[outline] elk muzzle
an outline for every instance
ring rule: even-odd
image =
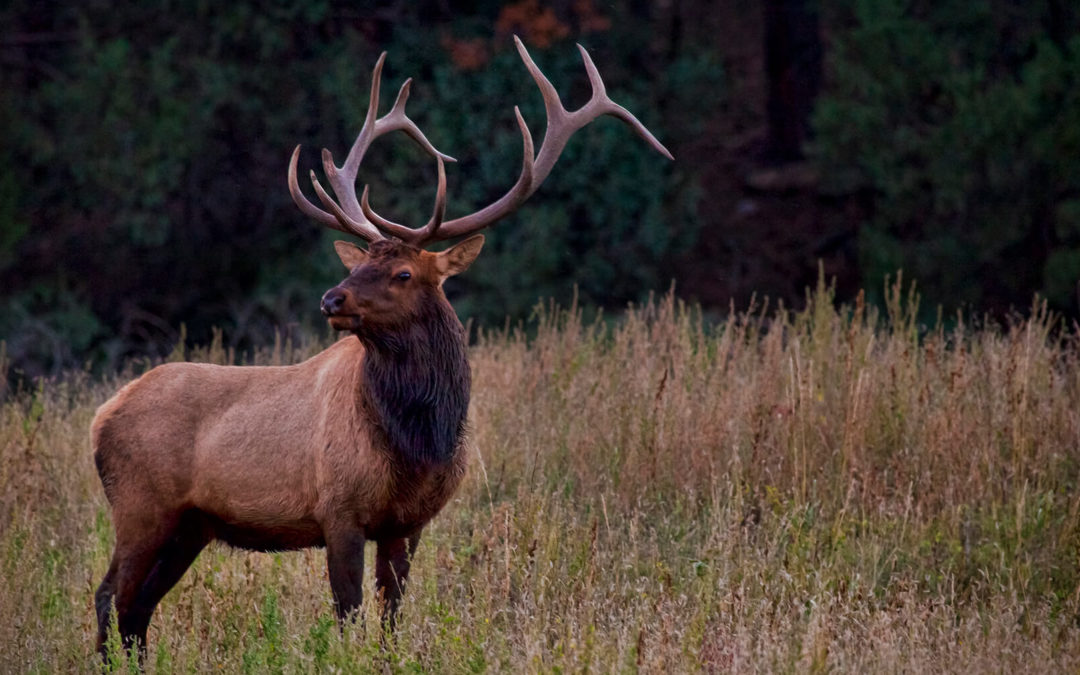
[[[339,287],[334,287],[327,291],[322,297],[320,306],[322,314],[327,317],[331,317],[339,313],[347,300],[347,292],[343,289]]]
[[[329,325],[336,330],[345,330],[355,332],[360,329],[362,322],[361,314],[352,292],[340,286],[335,286],[326,292],[321,300],[320,307],[322,313],[328,320]]]

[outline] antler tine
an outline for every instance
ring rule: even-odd
[[[373,242],[385,238],[368,220],[357,221],[344,212],[340,206],[326,193],[317,179],[315,172],[311,170],[310,175],[313,186],[320,200],[332,212],[335,223],[332,227],[340,231],[357,236],[369,242]]]
[[[381,76],[387,53],[383,51],[373,69],[368,106],[364,123],[351,148],[341,168],[335,166],[331,152],[324,148],[321,153],[324,172],[338,200],[339,209],[331,209],[334,213],[343,212],[349,216],[348,220],[337,219],[341,225],[340,229],[349,233],[351,224],[363,221],[363,216],[355,195],[355,180],[364,155],[376,136],[377,116],[381,83]],[[384,237],[373,227],[362,228],[367,235],[363,237],[370,242]],[[312,174],[312,180],[317,193],[323,192]],[[324,192],[320,195],[320,200],[330,208],[323,196]]]
[[[439,159],[454,162],[454,158],[437,151],[418,127],[407,115],[404,109],[410,93],[412,79],[408,79],[403,83],[391,111],[381,118],[376,118],[380,91],[381,73],[386,54],[384,51],[374,69],[369,106],[364,125],[340,170],[334,166],[330,153],[324,150],[323,156],[324,170],[329,178],[343,210],[356,221],[365,218],[356,197],[355,182],[359,167],[370,145],[377,137],[396,130],[403,130],[429,153]]]
[[[534,190],[534,147],[531,134],[519,108],[515,106],[514,111],[522,135],[523,147],[522,169],[517,182],[503,197],[472,215],[444,223],[433,225],[434,217],[422,228],[413,229],[390,221],[377,214],[371,207],[368,200],[369,189],[366,185],[361,200],[361,207],[365,216],[385,232],[418,246],[429,242],[454,238],[482,228],[513,211],[531,195]],[[445,208],[445,180],[441,161],[439,166],[441,202],[438,193],[436,210],[440,222]],[[473,219],[481,219],[486,223],[477,227],[473,225]]]
[[[669,160],[673,161],[674,157],[662,143],[630,112],[607,96],[606,88],[598,71],[588,52],[582,45],[578,44],[577,46],[582,57],[593,92],[590,102],[571,115],[581,114],[593,105],[593,100],[598,102],[597,108],[603,111],[590,119],[590,121],[603,114],[609,114],[620,119],[633,128],[638,135]]]
[[[364,123],[347,156],[344,164],[340,167],[334,166],[332,154],[325,148],[322,152],[323,169],[338,200],[335,204],[311,172],[312,183],[319,198],[331,212],[323,211],[306,199],[300,190],[297,181],[297,167],[299,146],[294,150],[289,169],[289,189],[294,201],[302,212],[329,227],[364,239],[370,242],[385,238],[375,225],[368,221],[356,197],[356,177],[364,157],[372,142],[379,136],[397,130],[403,130],[427,152],[437,158],[441,166],[443,161],[457,161],[453,158],[438,151],[404,111],[410,93],[411,77],[403,83],[391,111],[381,118],[377,118],[382,70],[387,55],[383,51],[373,70],[369,103]]]
[[[543,97],[548,118],[548,125],[541,148],[536,159],[537,187],[547,177],[571,136],[577,131],[604,114],[615,116],[629,125],[656,150],[672,161],[673,156],[644,126],[634,115],[608,97],[604,83],[594,63],[584,47],[577,45],[592,87],[592,94],[589,101],[576,111],[571,112],[565,109],[556,91],[531,58],[521,40],[515,36],[515,43],[522,58],[537,84]]]
[[[391,111],[376,121],[376,136],[396,130],[402,130],[412,138],[426,151],[433,156],[449,162],[456,162],[456,159],[437,150],[418,127],[404,112],[405,104],[409,97],[412,79],[408,78],[403,84],[396,99]]]
[[[445,167],[442,158],[437,156],[438,172],[438,184],[433,214],[426,224],[420,228],[411,228],[389,220],[374,212],[369,203],[369,186],[365,185],[361,198],[360,204],[365,217],[386,233],[408,243],[419,246],[430,240],[444,220],[446,205],[446,182]]]
[[[422,231],[421,239],[430,239],[440,227],[445,217],[446,203],[446,181],[445,170],[443,161],[439,157],[438,162],[438,183],[435,203],[432,215]]]
[[[369,98],[369,103],[363,126],[350,150],[342,167],[343,171],[355,177],[366,151],[374,139],[377,122],[377,114],[380,95],[382,69],[388,52],[383,51],[373,69]],[[409,80],[402,85],[402,90],[407,92]],[[324,154],[324,161],[328,155]]]
[[[320,209],[307,200],[299,188],[297,177],[297,166],[301,146],[297,145],[292,154],[288,171],[288,183],[289,191],[295,203],[304,214],[331,228],[344,231],[336,218],[332,215]]]
[[[673,159],[671,153],[627,110],[610,99],[597,69],[585,49],[578,45],[592,88],[592,95],[588,103],[572,113],[564,107],[555,88],[531,58],[522,41],[515,35],[515,44],[526,67],[535,81],[543,98],[547,120],[547,127],[541,147],[534,160],[526,160],[525,164],[533,174],[526,180],[525,169],[515,186],[496,202],[474,213],[444,223],[428,240],[441,240],[461,236],[488,226],[510,213],[535,192],[549,174],[565,146],[574,133],[602,115],[609,114],[620,119],[629,125],[656,150],[669,159]],[[523,134],[529,136],[523,120],[515,107]],[[531,148],[531,136],[526,143]]]

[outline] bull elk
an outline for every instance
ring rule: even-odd
[[[297,186],[298,145],[287,169],[289,190],[300,210],[322,224],[369,242],[367,250],[340,240],[334,246],[349,275],[323,295],[320,309],[334,329],[352,333],[310,360],[288,367],[229,367],[192,363],[171,363],[156,367],[124,387],[97,411],[91,432],[95,463],[112,509],[116,538],[113,558],[95,597],[99,651],[103,651],[113,605],[124,644],[145,649],[146,631],[155,607],[210,541],[217,539],[237,547],[261,551],[326,546],[329,579],[337,618],[344,621],[361,603],[364,544],[377,543],[375,581],[383,619],[391,628],[422,528],[449,500],[464,476],[470,374],[463,328],[441,289],[445,279],[466,270],[480,252],[484,237],[477,234],[439,253],[422,250],[425,244],[469,235],[508,215],[537,190],[573,133],[605,113],[621,119],[668,159],[672,156],[634,116],[611,100],[587,52],[579,47],[593,89],[589,102],[576,112],[566,111],[553,87],[515,37],[517,50],[543,95],[548,125],[540,151],[534,157],[531,133],[515,107],[524,147],[521,175],[505,195],[475,213],[445,222],[446,188],[444,162],[454,159],[437,151],[404,110],[411,81],[405,81],[389,114],[377,117],[383,53],[375,67],[365,122],[342,167],[335,167],[330,152],[323,150],[323,168],[337,199],[331,198],[311,171],[312,186],[326,211],[309,202]],[[380,217],[370,206],[366,187],[359,201],[354,190],[358,168],[374,139],[397,129],[405,132],[437,160],[438,180],[433,216],[420,228],[410,228]]]

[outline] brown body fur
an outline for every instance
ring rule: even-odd
[[[120,632],[126,644],[143,647],[152,610],[212,539],[254,550],[285,550],[326,545],[330,580],[338,616],[343,619],[360,606],[364,543],[377,542],[376,587],[382,597],[384,618],[391,626],[421,529],[447,502],[464,476],[466,459],[463,447],[469,383],[463,331],[441,289],[443,279],[468,267],[483,242],[479,236],[438,255],[390,242],[372,246],[372,253],[339,242],[338,251],[351,275],[324,296],[323,309],[334,326],[354,333],[302,364],[285,367],[230,367],[190,363],[163,364],[130,383],[98,409],[91,431],[95,462],[113,512],[117,549],[96,597],[100,650],[104,649],[111,606],[115,603]]]
[[[230,367],[190,363],[163,364],[130,383],[99,409],[92,427],[92,441],[105,488],[114,510],[143,509],[152,501],[155,509],[179,512],[194,509],[222,523],[215,535],[233,545],[260,550],[285,550],[324,545],[323,532],[333,518],[346,518],[367,530],[405,536],[428,521],[444,505],[464,474],[463,456],[425,478],[423,488],[397,489],[390,451],[375,446],[372,422],[357,410],[357,393],[363,385],[363,344],[350,336],[300,365],[281,367]]]

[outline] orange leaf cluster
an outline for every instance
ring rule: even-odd
[[[455,67],[464,71],[480,70],[487,64],[490,58],[488,41],[482,38],[459,39],[445,34],[441,39],[441,44],[448,54]]]
[[[542,7],[537,0],[523,0],[503,7],[496,22],[496,32],[501,35],[520,34],[527,44],[542,48],[546,48],[556,41],[567,37],[570,33],[570,27],[559,20],[554,11],[549,7]]]
[[[592,0],[576,0],[573,5],[573,11],[578,20],[580,32],[583,34],[599,32],[605,32],[611,28],[612,23],[610,18],[600,13],[594,6]]]

